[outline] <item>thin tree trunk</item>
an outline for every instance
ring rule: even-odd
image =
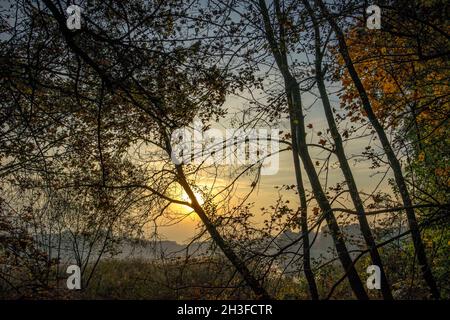
[[[315,76],[325,113],[328,125],[335,144],[335,152],[339,161],[342,172],[344,176],[356,211],[362,234],[369,249],[372,262],[380,268],[381,275],[381,291],[384,299],[389,300],[393,299],[392,293],[389,284],[384,267],[368,222],[365,214],[365,210],[354,178],[343,147],[342,138],[338,130],[333,114],[327,91],[325,85],[322,68],[322,59],[323,55],[321,49],[320,30],[313,10],[309,4],[308,0],[302,0],[313,22],[315,41]]]
[[[291,135],[296,136],[299,154],[308,177],[317,202],[323,213],[336,248],[338,256],[343,267],[347,274],[350,285],[356,297],[367,301],[368,297],[362,282],[353,264],[345,243],[344,237],[332,212],[330,204],[322,188],[319,177],[316,172],[307,147],[305,135],[304,118],[302,107],[299,85],[290,72],[287,62],[285,46],[283,37],[280,37],[281,43],[277,43],[270,20],[268,10],[264,0],[259,0],[259,5],[263,20],[266,36],[277,64],[283,76],[284,80],[291,120],[294,125],[294,130]],[[280,34],[283,35],[282,23],[280,23]]]
[[[333,30],[337,38],[339,46],[339,51],[346,65],[346,67],[353,81],[361,99],[363,107],[371,124],[376,131],[387,157],[394,174],[394,177],[400,193],[405,209],[409,226],[411,233],[416,254],[425,280],[430,289],[432,295],[434,299],[440,299],[440,293],[433,276],[426,255],[425,249],[421,237],[420,231],[411,200],[401,169],[400,163],[395,154],[384,130],[373,111],[370,101],[364,87],[354,66],[348,50],[343,32],[326,7],[322,0],[316,0],[317,4]]]
[[[315,198],[325,216],[326,221],[331,234],[334,241],[339,258],[344,269],[348,274],[348,279],[353,291],[358,299],[367,300],[368,296],[365,290],[362,282],[353,263],[345,243],[344,236],[339,228],[338,224],[334,215],[330,204],[323,190],[318,176],[315,170],[313,162],[308,151],[305,137],[304,120],[304,116],[301,110],[301,102],[299,86],[295,79],[290,79],[288,86],[295,88],[289,90],[291,95],[291,103],[296,115],[293,120],[297,124],[294,132],[297,136],[299,147],[299,154],[303,162],[304,168],[308,175]]]
[[[198,202],[195,195],[185,177],[184,172],[181,165],[176,166],[178,181],[191,200],[192,206],[195,211],[200,218],[214,242],[215,242],[240,274],[248,285],[256,295],[257,299],[268,300],[272,299],[272,298],[258,280],[252,274],[242,259],[238,257],[231,247],[225,241],[207,215],[203,208]]]
[[[308,226],[307,217],[307,204],[306,195],[304,187],[299,158],[298,145],[296,136],[292,134],[292,151],[294,163],[294,167],[296,176],[297,189],[299,194],[300,206],[300,221],[301,233],[303,240],[303,268],[308,285],[309,289],[310,298],[313,300],[318,300],[319,296],[317,286],[314,275],[311,268],[310,255],[310,246]],[[293,118],[292,115],[290,123],[291,127],[291,132],[295,132],[295,126],[292,120]]]

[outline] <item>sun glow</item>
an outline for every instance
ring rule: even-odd
[[[204,204],[204,200],[202,194],[199,192],[194,191],[194,195],[197,201],[200,205],[202,205]],[[191,203],[191,200],[188,195],[184,190],[181,195],[181,200],[186,202]]]
[[[172,205],[171,204],[172,212],[177,213],[183,215],[187,215],[193,219],[191,220],[197,220],[197,216],[194,211],[193,208],[187,205],[184,205],[180,203],[174,203]],[[192,202],[187,193],[183,190],[178,195],[175,199],[191,204]],[[194,194],[197,200],[200,205],[203,205],[205,201],[204,200],[200,192],[194,191]]]

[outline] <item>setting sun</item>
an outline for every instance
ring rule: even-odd
[[[202,205],[204,204],[204,200],[202,194],[199,192],[194,191],[194,194],[199,204]],[[191,203],[191,200],[188,195],[185,191],[182,191],[181,200],[187,202]]]

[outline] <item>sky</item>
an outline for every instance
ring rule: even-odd
[[[277,174],[262,176],[258,186],[247,202],[255,202],[254,211],[256,213],[255,222],[257,226],[265,219],[259,213],[259,208],[268,207],[275,202],[278,197],[278,190],[275,186],[296,184],[291,151],[285,151],[280,154],[279,161],[279,169]],[[376,189],[386,192],[391,192],[387,182],[391,175],[391,170],[385,177],[386,167],[371,169],[369,161],[349,161],[358,187],[360,192],[369,194]],[[191,213],[188,217],[178,224],[169,227],[159,226],[160,235],[163,239],[176,241],[183,244],[196,234],[199,221],[195,213]],[[312,124],[313,128],[308,130],[307,140],[313,138],[317,144],[317,136],[312,131],[316,132],[320,131],[325,132],[328,127],[320,100],[316,101],[313,94],[304,94],[302,98],[305,106],[312,106],[306,114],[305,123]],[[359,155],[364,151],[366,146],[370,143],[373,148],[381,150],[379,144],[370,137],[363,137],[347,142],[344,146],[347,154],[347,158]],[[332,186],[339,182],[344,181],[336,157],[332,155],[328,176],[328,186]],[[245,99],[235,96],[230,96],[223,106],[234,111],[245,108],[247,103]],[[253,177],[240,180],[239,188],[236,194],[239,198],[250,190],[250,185]],[[325,157],[324,151],[314,147],[310,147],[310,154],[314,161]],[[284,196],[295,207],[299,205],[298,195],[284,192]],[[351,201],[346,197],[335,203],[332,207],[346,207],[352,209]],[[338,109],[339,105],[338,99],[335,95],[331,95],[332,104]],[[304,182],[306,190],[310,189],[306,174],[302,168]],[[280,130],[288,129],[288,122],[284,121],[280,123]],[[341,128],[351,124],[347,122],[342,122]],[[224,127],[225,120],[220,122],[218,127]],[[312,203],[308,209],[310,213],[314,206]],[[321,174],[321,180],[325,182],[325,175]],[[227,179],[222,179],[224,185]],[[363,201],[367,197],[362,195]],[[383,177],[385,179],[379,184]],[[179,210],[183,212],[188,210]]]

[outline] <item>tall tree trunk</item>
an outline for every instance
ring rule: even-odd
[[[305,137],[306,133],[304,127],[304,116],[301,107],[301,102],[299,86],[296,80],[291,78],[289,82],[286,84],[290,91],[288,101],[291,100],[292,109],[295,110],[293,121],[296,124],[294,133],[297,137],[299,146],[299,155],[303,162],[304,168],[308,175],[315,198],[324,215],[342,265],[347,274],[350,285],[357,298],[363,300],[369,299],[365,290],[363,284],[359,276],[353,263],[345,243],[344,236],[341,231],[334,215],[330,204],[323,190],[318,176],[315,170],[313,162],[308,151]]]
[[[277,43],[270,20],[268,10],[264,0],[259,0],[259,5],[263,20],[266,36],[278,67],[283,75],[285,88],[290,112],[291,120],[294,125],[294,129],[292,136],[296,135],[299,155],[309,179],[316,200],[323,213],[336,248],[339,259],[347,275],[351,288],[358,299],[368,300],[368,296],[365,290],[362,282],[356,270],[346,246],[344,238],[332,211],[331,206],[323,190],[318,176],[315,170],[314,165],[309,153],[306,142],[304,120],[299,86],[296,80],[292,75],[288,67],[286,53],[286,47],[284,43],[282,22],[280,20],[280,44]]]
[[[381,274],[381,291],[384,299],[389,300],[393,299],[392,293],[389,284],[384,267],[368,222],[366,216],[362,200],[359,194],[357,186],[345,153],[341,135],[338,130],[334,117],[325,84],[322,68],[322,59],[320,29],[313,10],[308,1],[309,0],[302,0],[313,23],[315,42],[315,76],[325,113],[328,125],[335,144],[335,150],[341,169],[346,181],[357,215],[363,237],[369,250],[372,262],[380,268]]]
[[[339,51],[345,63],[346,67],[359,94],[364,109],[370,122],[377,133],[394,174],[394,177],[400,193],[405,209],[409,226],[411,233],[415,250],[422,273],[434,299],[440,299],[440,293],[433,276],[426,255],[425,249],[421,237],[420,231],[411,200],[402,172],[400,163],[395,154],[384,130],[373,111],[370,101],[364,87],[354,66],[347,47],[344,34],[335,20],[324,4],[322,0],[316,0],[318,6],[332,28],[337,38],[339,46]]]
[[[306,195],[304,187],[299,158],[298,145],[296,136],[292,134],[292,151],[294,163],[294,167],[296,176],[296,180],[300,203],[300,221],[301,233],[303,241],[303,268],[306,279],[308,284],[310,297],[313,300],[318,300],[319,296],[317,286],[314,275],[311,268],[310,255],[310,246],[308,226],[307,217],[307,204]],[[292,120],[293,118],[291,115],[290,120],[291,132],[295,132],[295,126]]]
[[[252,274],[243,260],[237,256],[233,250],[223,238],[209,218],[203,208],[198,202],[192,189],[187,181],[182,168],[180,164],[176,166],[178,181],[190,199],[194,210],[200,218],[214,242],[216,243],[228,259],[240,274],[248,285],[256,295],[257,299],[268,300],[272,299],[272,298],[258,280]]]

